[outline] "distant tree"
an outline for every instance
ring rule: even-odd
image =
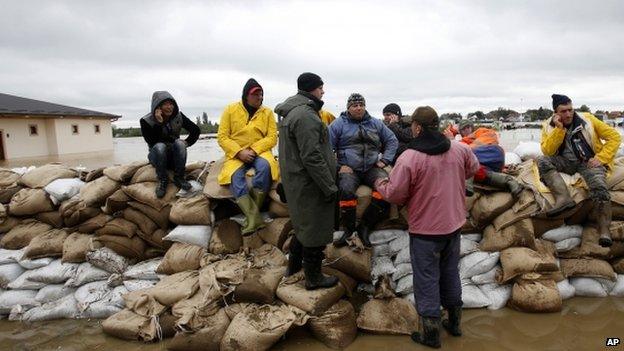
[[[470,113],[466,116],[469,118],[474,116],[476,119],[481,120],[486,119],[486,118],[485,114],[481,111],[477,111],[475,112]]]
[[[201,125],[200,117],[198,115],[196,118],[196,123],[198,126]]]
[[[445,119],[458,120],[462,119],[462,115],[459,113],[445,113],[440,116],[441,119]]]
[[[208,124],[208,116],[206,112],[203,112],[202,114],[202,118],[203,124]]]
[[[586,105],[584,103],[580,108],[576,109],[576,111],[583,112],[591,112],[590,108]]]
[[[549,109],[545,109],[542,107],[537,108],[539,109],[530,109],[525,112],[526,119],[528,119],[528,121],[534,121],[543,120],[553,115],[553,111]]]

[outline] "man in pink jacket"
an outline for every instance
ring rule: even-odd
[[[460,255],[460,230],[466,220],[465,195],[465,180],[473,177],[480,166],[477,158],[468,146],[448,139],[439,130],[439,119],[435,110],[428,106],[417,108],[412,116],[412,130],[414,138],[408,145],[407,149],[398,159],[388,178],[378,180],[375,185],[385,200],[392,203],[408,206],[410,239],[410,253],[413,270],[413,284],[417,310],[420,316],[419,332],[415,332],[412,336],[413,341],[435,348],[440,348],[440,304],[448,311],[448,318],[441,323],[454,336],[461,336],[460,326],[462,305],[460,280],[458,266]]]

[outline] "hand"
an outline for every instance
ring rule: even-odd
[[[248,147],[247,149],[251,154],[254,158],[257,157],[257,154],[252,148]]]
[[[353,170],[348,166],[344,165],[340,167],[339,173],[353,173]]]
[[[381,168],[387,167],[386,166],[386,165],[383,161],[379,160],[378,162],[377,160],[376,167]]]
[[[449,128],[448,128],[444,130],[443,133],[447,138],[452,140],[456,137],[455,136]]]
[[[156,108],[154,112],[155,116],[156,119],[160,122],[164,121],[163,120],[162,115],[162,110],[160,108]]]
[[[588,167],[592,168],[596,168],[602,166],[603,164],[595,157],[594,157],[589,160],[588,161]]]
[[[555,125],[555,127],[563,129],[564,127],[562,121],[561,123],[561,118],[557,113],[553,114],[552,121]]]
[[[252,152],[251,153],[249,149],[244,149],[240,151],[239,151],[236,156],[238,159],[245,163],[252,163],[255,157]]]
[[[391,124],[396,123],[399,121],[399,116],[395,114],[392,114],[389,118],[388,122]]]

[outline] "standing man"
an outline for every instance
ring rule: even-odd
[[[140,123],[142,135],[149,147],[148,159],[156,171],[159,183],[155,193],[158,198],[164,197],[168,184],[169,179],[167,171],[173,169],[174,173],[173,183],[184,190],[189,190],[192,186],[184,178],[185,167],[187,156],[187,147],[191,146],[198,140],[200,133],[200,128],[182,113],[172,95],[166,91],[155,91],[152,96],[150,113],[141,118]],[[181,128],[185,130],[190,134],[185,140],[180,139]]]
[[[402,152],[407,149],[407,145],[413,137],[411,129],[411,124],[403,120],[403,117],[401,109],[399,105],[395,103],[390,103],[384,107],[382,111],[384,118],[384,122],[389,129],[393,132],[398,140],[399,144],[397,151],[392,164],[394,164]]]
[[[279,168],[271,150],[277,143],[277,129],[274,114],[270,109],[262,105],[263,99],[263,89],[255,79],[250,78],[243,88],[242,99],[227,106],[222,114],[217,135],[217,141],[225,153],[226,160],[218,177],[219,185],[230,185],[230,189],[246,219],[242,229],[242,235],[249,235],[266,225],[260,215],[260,210],[273,181],[279,180]],[[252,189],[247,189],[246,174],[252,167],[255,172],[252,181]]]
[[[600,235],[599,244],[604,247],[610,247],[612,242],[609,230],[611,219],[611,207],[610,196],[606,183],[606,171],[613,168],[613,161],[621,141],[621,136],[616,130],[598,119],[590,113],[574,112],[571,99],[564,95],[552,94],[554,115],[544,122],[542,129],[541,149],[544,155],[537,159],[540,176],[543,182],[549,187],[555,198],[553,208],[546,212],[547,216],[554,217],[574,207],[575,203],[569,193],[566,185],[559,172],[563,172],[569,174],[580,173],[588,186],[593,205],[592,214],[598,225],[598,230]]]
[[[407,204],[409,217],[410,249],[413,271],[413,284],[417,310],[420,316],[419,332],[415,332],[412,336],[413,341],[435,348],[440,348],[439,324],[440,320],[440,304],[448,311],[448,319],[443,322],[443,326],[454,336],[461,336],[460,324],[462,308],[461,285],[458,267],[460,252],[460,230],[465,222],[465,180],[471,178],[479,168],[479,162],[468,146],[449,139],[439,131],[439,119],[436,111],[428,106],[417,108],[412,116],[412,131],[415,139],[408,145],[408,149],[398,159],[388,179],[379,179],[376,183],[377,189],[388,201],[399,205]]]
[[[338,190],[335,184],[335,175],[336,163],[330,146],[327,127],[320,119],[319,112],[323,104],[322,97],[324,93],[323,82],[319,76],[313,73],[305,72],[297,78],[298,93],[277,106],[275,112],[282,117],[279,127],[279,161],[283,187],[288,203],[288,207],[295,234],[291,242],[287,275],[291,275],[299,271],[303,264],[306,289],[310,290],[335,286],[338,281],[336,277],[322,275],[321,266],[324,256],[323,252],[327,244],[331,242],[334,228],[334,208]]]
[[[356,231],[365,246],[370,247],[369,234],[377,223],[381,221],[388,212],[389,205],[375,189],[374,184],[377,179],[388,177],[384,168],[392,163],[398,147],[398,140],[394,134],[381,120],[371,117],[367,111],[364,97],[360,94],[354,93],[349,96],[347,103],[347,110],[329,126],[330,140],[337,157],[338,167],[338,178],[340,193],[340,215],[344,233],[334,244],[338,246],[345,246],[348,238]],[[356,190],[362,183],[371,187],[373,190],[371,203],[364,212],[360,225],[356,229],[356,213],[357,199]]]

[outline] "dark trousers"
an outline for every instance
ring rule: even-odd
[[[357,200],[356,189],[362,184],[369,186],[374,190],[374,184],[377,179],[388,177],[387,171],[377,167],[374,167],[365,172],[341,173],[338,174],[338,180],[340,192],[340,200]]]
[[[233,195],[237,198],[246,195],[249,191],[247,187],[246,174],[249,169],[254,168],[255,174],[252,180],[252,187],[263,191],[264,192],[269,192],[272,180],[270,164],[264,158],[257,156],[252,163],[242,165],[233,175],[232,174],[230,189]]]
[[[175,175],[183,177],[184,174],[187,156],[186,144],[182,140],[178,139],[171,143],[164,143],[160,142],[155,144],[149,149],[148,158],[149,161],[155,169],[159,180],[164,180],[168,179],[167,170],[174,170]]]
[[[440,318],[440,307],[449,308],[463,305],[461,297],[462,292],[458,266],[460,255],[460,237],[459,230],[454,233],[442,236],[428,237],[421,235],[410,235],[410,253],[413,272],[413,278],[414,294],[416,302],[416,307],[418,314],[425,317]]]
[[[590,198],[594,201],[610,201],[610,196],[606,182],[606,168],[602,166],[592,168],[588,167],[587,162],[571,162],[563,157],[558,155],[554,156],[540,156],[537,161],[540,176],[552,170],[572,175],[578,172],[585,181],[589,189]]]

